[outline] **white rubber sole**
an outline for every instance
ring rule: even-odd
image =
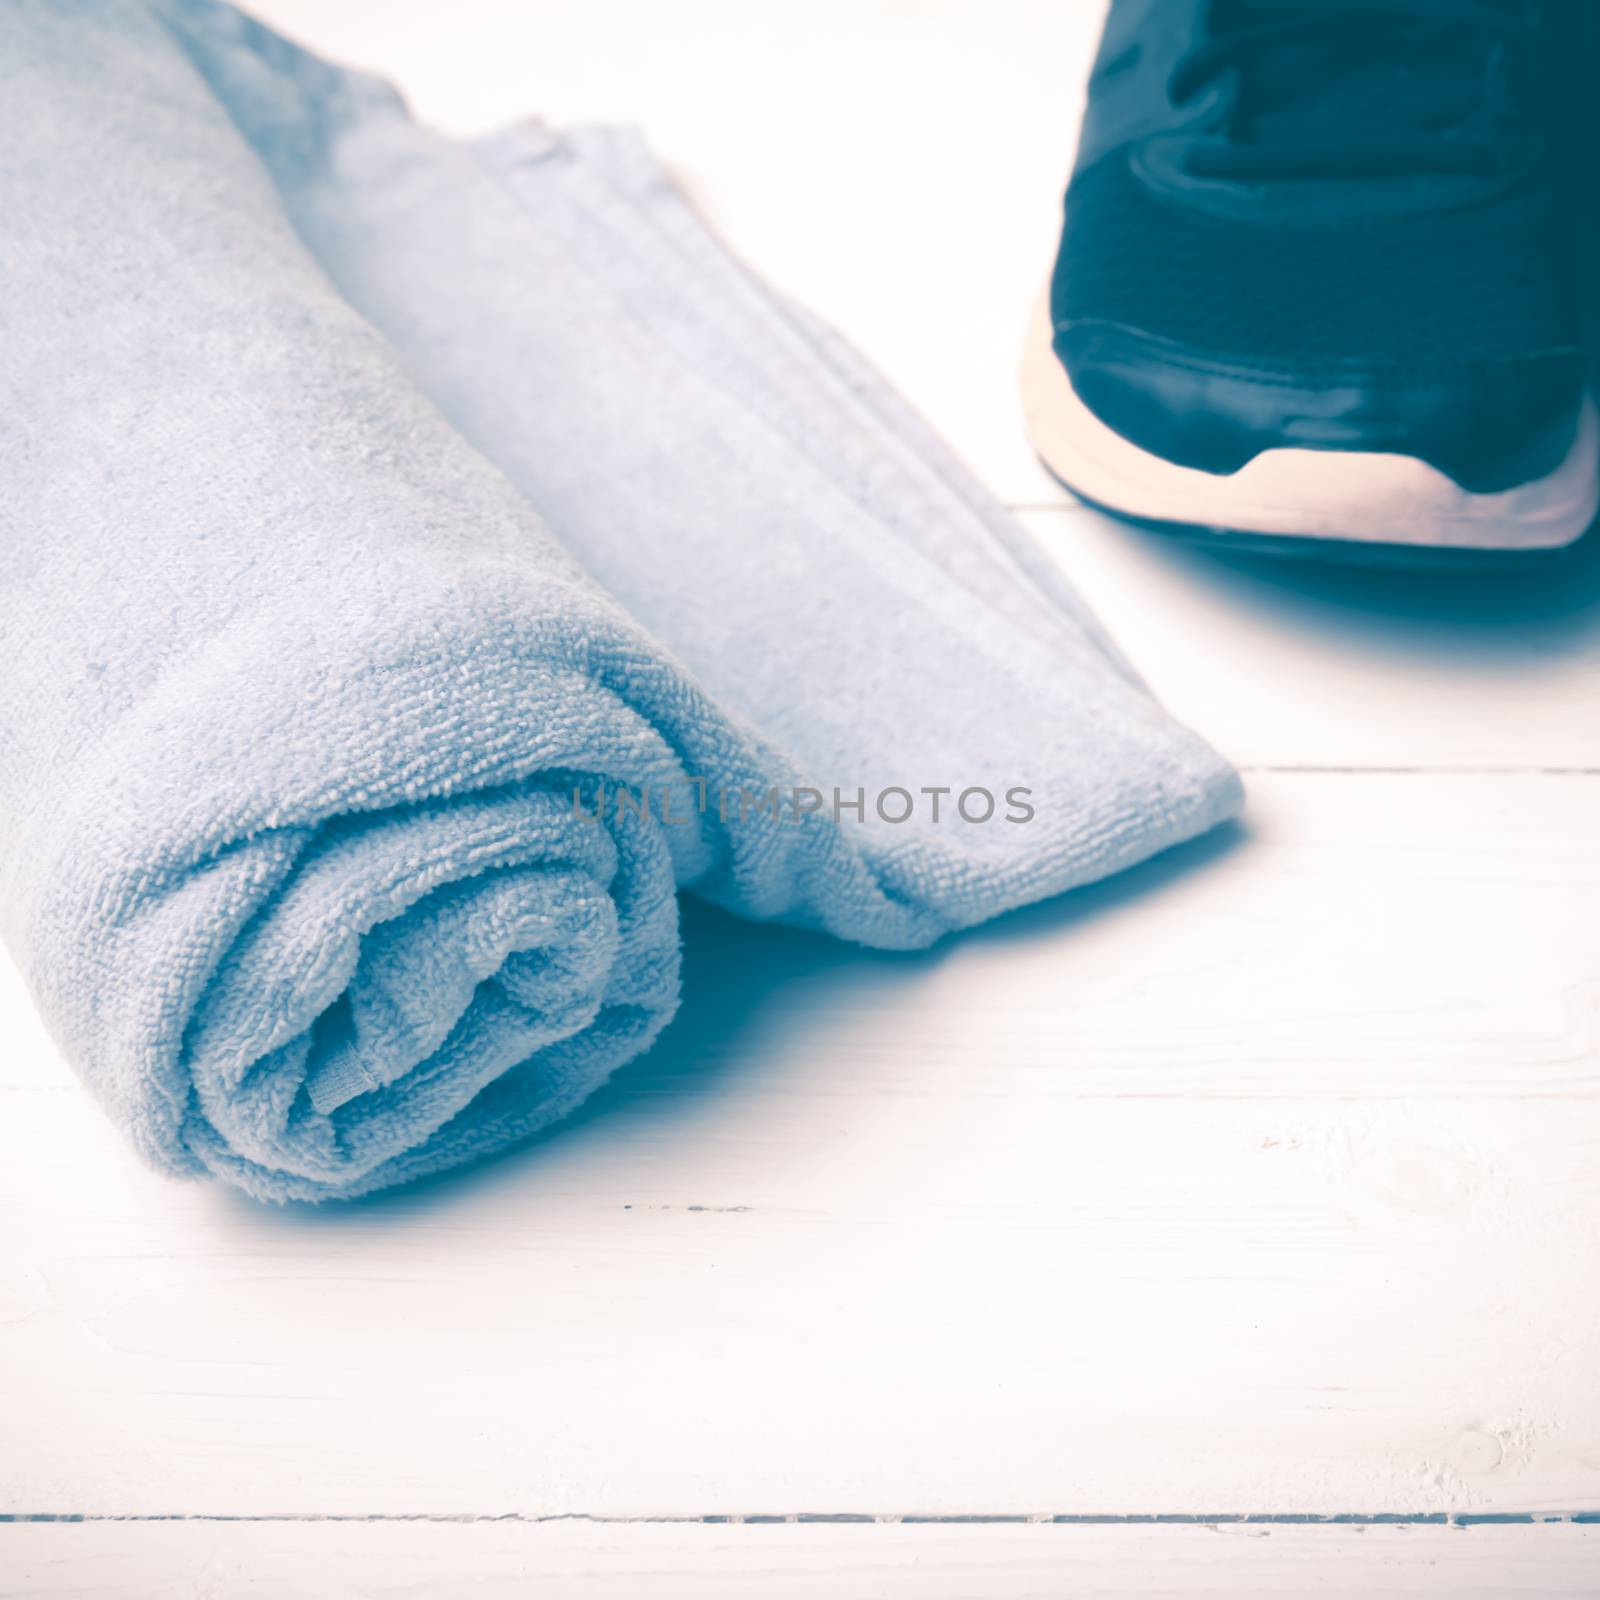
[[[1220,475],[1178,465],[1141,449],[1101,422],[1080,400],[1053,348],[1047,297],[1041,297],[1032,319],[1023,366],[1022,391],[1030,437],[1045,466],[1072,491],[1099,507],[1133,518],[1230,533],[1458,550],[1516,552],[1557,549],[1573,542],[1591,525],[1600,506],[1600,424],[1592,400],[1586,398],[1571,449],[1560,465],[1541,479],[1495,493],[1471,494],[1428,463],[1404,455],[1286,448],[1266,450],[1232,474]]]

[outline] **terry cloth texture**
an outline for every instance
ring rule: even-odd
[[[1162,712],[1024,534],[837,338],[776,297],[726,254],[631,132],[526,128],[463,144],[419,128],[387,85],[324,63],[210,0],[6,0],[0,64],[0,484],[0,888],[6,936],[62,1049],[145,1156],[172,1173],[214,1173],[265,1199],[351,1196],[479,1157],[557,1120],[652,1040],[677,1003],[678,893],[873,946],[907,948],[1122,868],[1219,823],[1240,803],[1233,771]]]

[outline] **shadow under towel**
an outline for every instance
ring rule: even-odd
[[[726,255],[631,133],[524,129],[464,145],[420,129],[387,86],[318,61],[228,8],[195,0],[11,0],[0,59],[0,349],[0,631],[0,892],[6,936],[63,1050],[148,1159],[175,1173],[214,1173],[265,1199],[350,1196],[478,1157],[558,1119],[653,1039],[677,1004],[678,893],[875,946],[905,948],[1128,866],[1233,814],[1240,788],[1227,764],[1162,712],[1028,539],[839,340],[775,297]]]

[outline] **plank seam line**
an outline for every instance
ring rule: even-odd
[[[0,1523],[14,1525],[34,1523],[66,1524],[199,1522],[212,1523],[422,1523],[445,1524],[506,1523],[537,1525],[566,1522],[602,1525],[909,1525],[928,1526],[1017,1525],[1085,1527],[1356,1526],[1416,1526],[1461,1528],[1515,1525],[1600,1525],[1599,1509],[1561,1512],[1381,1512],[1359,1513],[868,1513],[834,1512],[669,1514],[401,1512],[373,1513],[268,1512],[264,1513],[110,1513],[30,1512],[0,1513]]]
[[[1002,500],[1002,508],[1013,515],[1046,514],[1081,514],[1093,517],[1106,517],[1107,513],[1097,511],[1083,502],[1075,500],[1019,501]]]
[[[1600,776],[1600,767],[1553,765],[1411,765],[1395,764],[1239,763],[1236,769],[1243,774],[1302,774],[1322,776],[1377,776],[1589,778]]]

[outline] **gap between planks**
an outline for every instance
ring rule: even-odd
[[[255,1513],[0,1513],[0,1524],[77,1523],[382,1523],[475,1524],[480,1523],[698,1526],[711,1525],[885,1525],[954,1526],[999,1525],[1110,1527],[1334,1526],[1339,1527],[1400,1526],[1467,1528],[1482,1526],[1533,1525],[1600,1525],[1599,1509],[1566,1512],[1270,1513],[873,1513],[831,1512],[670,1514],[401,1512],[381,1513],[325,1513],[303,1512]]]
[[[1587,778],[1600,776],[1600,766],[1566,765],[1468,765],[1464,764],[1410,765],[1400,764],[1236,763],[1236,770],[1244,776],[1254,774],[1336,776],[1515,778],[1539,777],[1560,778]]]

